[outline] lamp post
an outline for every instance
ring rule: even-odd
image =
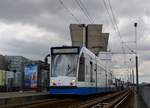
[[[136,88],[138,94],[139,85],[139,81],[138,70],[138,61],[137,48],[137,27],[138,23],[136,22],[134,23],[135,31],[135,46],[136,50],[135,48],[136,52],[135,50],[136,54],[135,58],[136,68]]]

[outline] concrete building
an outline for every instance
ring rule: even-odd
[[[102,25],[94,24],[90,24],[88,25],[87,26],[87,48],[93,52],[94,54],[99,55],[97,54],[101,51],[107,51],[108,42],[109,34],[110,33],[102,33]]]
[[[71,24],[70,27],[71,38],[72,42],[72,46],[85,46],[95,54],[98,55],[100,51],[107,51],[108,41],[109,37],[109,33],[102,33],[102,26],[104,25],[100,24],[89,24],[86,26],[83,24]]]
[[[9,71],[23,72],[24,70],[24,65],[32,61],[22,56],[5,56],[5,57],[8,62],[8,67]]]
[[[84,46],[85,44],[85,40],[86,42],[85,38],[86,40],[85,33],[85,25],[83,24],[70,24],[70,31],[72,43],[72,46]]]

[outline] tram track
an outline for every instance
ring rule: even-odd
[[[19,103],[15,104],[14,102],[14,104],[2,105],[1,104],[0,108],[18,108],[24,106],[26,106],[39,103],[45,103],[50,101],[54,101],[58,99],[52,98],[54,99],[46,99],[33,101],[29,102]]]
[[[0,107],[1,108],[124,108],[119,106],[122,106],[124,102],[128,99],[131,94],[131,90],[127,90],[129,91],[122,91],[114,93],[107,94],[99,96],[83,98],[70,98],[72,97],[68,98],[69,97],[63,98],[56,98],[40,100],[32,102],[24,103],[17,105],[12,105],[12,106],[10,105],[2,107]]]
[[[61,107],[68,106],[68,103],[70,105],[72,103],[79,103],[78,99],[64,98],[54,98],[52,99],[48,99],[38,100],[30,102],[19,103],[15,104],[4,105],[0,106],[0,108],[48,108],[50,106],[52,108],[58,107],[63,106]]]
[[[87,102],[80,103],[76,105],[69,107],[70,108],[112,108],[110,107],[105,107],[108,105],[114,100],[119,97],[123,95],[123,94],[127,92],[128,91],[120,91],[122,92],[112,93],[114,94],[109,94],[105,96],[99,97],[91,100],[85,101]]]
[[[110,97],[109,99],[105,99],[103,100],[102,98],[101,102],[100,102],[92,107],[90,108],[131,108],[130,105],[129,101],[126,100],[130,100],[131,97],[129,97],[133,94],[132,93],[131,91],[127,91],[119,95],[113,96],[115,97]],[[84,106],[83,108],[85,108]]]

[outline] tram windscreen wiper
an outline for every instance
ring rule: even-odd
[[[69,64],[68,66],[66,76],[69,76],[70,74],[74,75],[75,69],[76,68],[72,68],[72,70]]]

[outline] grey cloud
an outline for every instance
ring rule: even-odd
[[[13,39],[10,40],[0,44],[0,49],[3,49],[5,46],[5,49],[8,55],[9,54],[16,55],[20,55],[31,58],[32,59],[42,59],[40,60],[44,59],[44,56],[50,52],[50,47],[64,45],[63,42],[59,43],[58,44],[58,40],[54,40],[49,42],[50,43],[46,42],[45,44],[41,44],[37,42],[29,42],[21,40]]]
[[[0,3],[0,10],[1,18],[4,18],[10,20],[26,20],[35,17],[39,17],[37,16],[41,14],[40,13],[50,12],[52,14],[57,14],[60,10],[60,6],[59,8],[55,0],[42,0],[42,2],[38,3],[37,3],[32,0],[12,0],[14,1],[10,0],[1,0]]]

